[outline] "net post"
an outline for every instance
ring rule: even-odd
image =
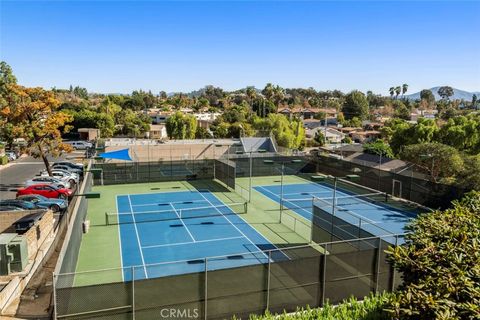
[[[204,276],[205,281],[204,286],[204,319],[207,320],[207,316],[208,312],[207,313],[207,308],[208,302],[207,304],[208,298],[208,275],[207,277],[208,271],[208,259],[207,256],[204,260],[205,265]]]
[[[56,290],[56,277],[55,272],[52,272],[52,276],[53,284],[52,283],[53,289],[53,319],[56,320],[57,320],[57,302],[56,295],[57,297]]]
[[[133,266],[131,267],[132,279],[132,319],[135,320],[135,272],[135,267]],[[123,270],[122,271],[123,273]]]
[[[248,202],[244,202],[244,213],[247,213],[248,211]]]

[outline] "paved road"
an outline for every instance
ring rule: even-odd
[[[25,181],[39,174],[40,171],[45,169],[45,165],[41,159],[35,159],[31,157],[25,157],[17,160],[8,167],[6,168],[0,169],[0,199],[4,199],[15,198],[17,188],[22,187]],[[84,152],[74,152],[66,156],[59,158],[52,158],[48,160],[52,163],[60,159],[70,158],[73,156],[83,156]]]

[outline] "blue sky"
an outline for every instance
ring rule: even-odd
[[[339,89],[345,91],[356,89],[386,94],[389,87],[409,83],[411,93],[438,85],[450,85],[460,89],[475,91],[480,90],[480,18],[480,2],[443,1],[439,2],[349,1],[332,2],[322,1],[299,2],[249,1],[182,2],[84,1],[0,1],[0,58],[11,65],[19,81],[22,85],[65,88],[71,84],[86,87],[89,91],[127,93],[137,89],[160,91],[189,91],[211,84],[231,90],[251,85],[262,88],[268,81],[286,87],[312,87],[323,90]]]

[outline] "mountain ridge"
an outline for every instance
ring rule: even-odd
[[[471,101],[474,94],[476,94],[479,99],[480,97],[480,91],[477,91],[471,92],[455,88],[452,87],[454,92],[454,95],[450,97],[450,100],[462,100]],[[437,101],[441,99],[440,95],[438,93],[438,89],[442,86],[437,86],[429,89],[433,94],[435,98]],[[403,96],[407,99],[412,100],[419,100],[420,98],[420,92],[418,92],[411,94]]]

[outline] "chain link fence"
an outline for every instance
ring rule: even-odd
[[[184,261],[80,273],[59,274],[55,276],[55,293],[56,319],[223,319],[235,316],[245,318],[252,313],[261,314],[268,310],[274,313],[291,312],[300,307],[321,307],[328,301],[337,303],[350,296],[361,298],[372,292],[392,291],[399,283],[399,276],[387,261],[384,250],[401,236],[385,236],[309,245],[247,253],[243,255],[245,265],[232,268],[225,268],[225,263],[233,258],[225,256],[207,258],[196,261],[191,272],[180,274],[191,261]],[[114,273],[120,273],[125,281],[108,281]]]
[[[431,208],[446,208],[450,206],[452,200],[461,198],[466,191],[464,189],[450,185],[446,185],[430,181],[416,177],[414,170],[406,170],[401,173],[396,173],[378,169],[351,162],[322,155],[312,158],[312,160],[317,166],[319,172],[335,176],[343,176],[347,174],[354,174],[360,177],[358,184],[380,191],[385,192],[398,198],[402,198]]]

